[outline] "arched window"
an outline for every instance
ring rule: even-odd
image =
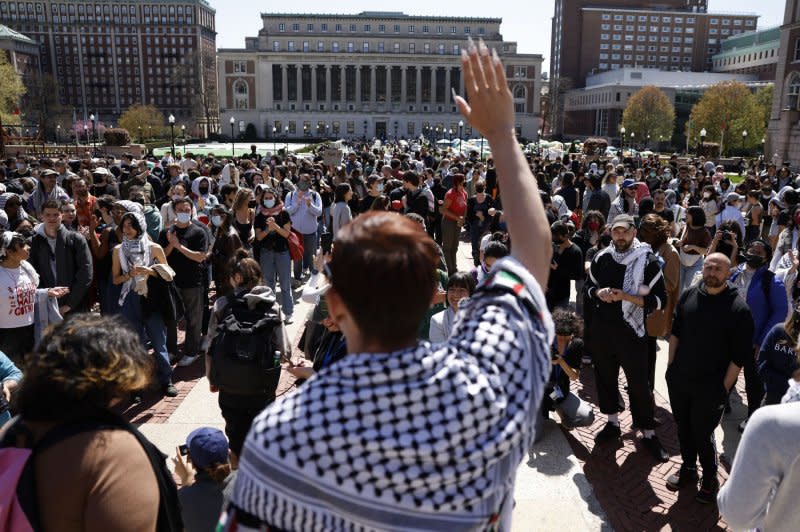
[[[238,80],[233,84],[234,104],[234,108],[238,110],[249,108],[249,88],[247,83],[242,80]]]
[[[514,88],[514,92],[513,92],[515,100],[516,99],[525,99],[526,95],[526,90],[524,86],[520,85],[519,85]]]

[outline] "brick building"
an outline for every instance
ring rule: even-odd
[[[557,133],[563,131],[563,98],[566,91],[585,86],[587,76],[601,72],[623,68],[642,67],[670,71],[708,72],[712,70],[712,58],[719,50],[720,42],[729,36],[756,30],[758,15],[707,13],[707,0],[555,0],[551,49],[551,90],[554,96],[554,127]]]
[[[253,124],[259,137],[346,137],[411,138],[422,134],[444,138],[458,136],[461,117],[451,97],[451,88],[464,95],[459,53],[469,36],[483,38],[490,47],[495,47],[505,63],[517,113],[517,133],[522,137],[535,140],[539,124],[542,55],[518,53],[516,43],[504,41],[500,32],[501,19],[453,17],[411,16],[396,12],[363,12],[351,15],[297,14],[262,14],[263,27],[255,37],[247,37],[243,49],[220,49],[218,53],[221,121],[226,135],[230,118],[234,118],[234,135],[239,125]],[[476,137],[467,124],[461,132],[466,137]]]
[[[775,82],[774,98],[769,121],[765,153],[773,158],[778,164],[788,162],[796,171],[800,166],[800,0],[786,0],[784,19],[781,29],[779,52]]]
[[[167,115],[173,114],[180,123],[198,124],[192,135],[204,135],[209,121],[216,122],[216,104],[212,105],[213,112],[206,112],[201,100],[216,101],[216,46],[215,13],[206,0],[167,1],[163,0],[86,1],[41,0],[25,2],[0,1],[0,22],[27,35],[39,43],[42,73],[54,76],[60,104],[73,107],[79,119],[94,114],[107,123],[115,121],[126,108],[135,103],[153,104]]]

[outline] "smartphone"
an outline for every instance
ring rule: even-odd
[[[185,456],[189,455],[188,454],[188,446],[185,444],[183,444],[179,446],[179,451],[180,455]]]

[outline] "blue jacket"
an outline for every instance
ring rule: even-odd
[[[788,387],[788,381],[792,375],[800,366],[794,348],[797,339],[789,337],[783,325],[779,324],[772,328],[766,336],[761,346],[757,362],[758,373],[762,380],[766,394],[766,404],[779,404]]]
[[[762,280],[768,267],[764,266],[756,271],[750,283],[747,294],[746,301],[751,310],[755,328],[754,329],[753,346],[761,346],[765,337],[772,327],[784,321],[788,314],[788,300],[784,283],[773,275],[771,285],[769,289],[769,302],[765,296],[765,291],[762,285]],[[742,265],[731,275],[731,281],[735,280],[746,266]]]

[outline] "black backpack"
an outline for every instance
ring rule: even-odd
[[[37,494],[35,468],[35,459],[44,450],[75,435],[86,432],[104,430],[123,430],[133,435],[145,451],[155,476],[159,491],[159,502],[156,532],[183,532],[181,508],[174,479],[166,464],[166,456],[132,425],[116,414],[109,411],[99,411],[88,417],[75,419],[53,428],[31,447],[31,452],[19,476],[16,490],[17,500],[33,531],[42,531]],[[0,443],[0,451],[16,447],[18,440],[22,439],[26,444],[30,442],[32,433],[20,418],[12,421]]]
[[[273,334],[276,328],[281,326],[282,322],[276,303],[261,302],[250,308],[244,297],[245,293],[238,295],[229,295],[227,304],[223,309],[209,353],[211,357],[210,382],[222,391],[240,395],[254,395],[274,397],[281,372],[279,351],[282,347],[273,343]]]

